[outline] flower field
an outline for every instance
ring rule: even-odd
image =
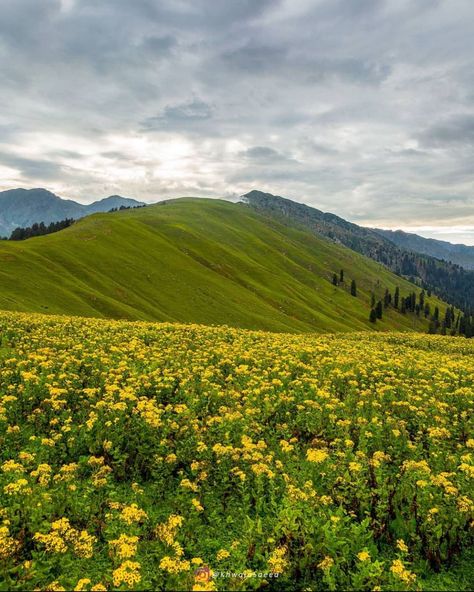
[[[121,322],[0,312],[0,590],[238,590],[325,590],[330,589],[417,590],[430,574],[450,566],[472,541],[474,456],[473,414],[474,400],[474,342],[460,338],[395,333],[324,336],[273,334],[218,327]]]

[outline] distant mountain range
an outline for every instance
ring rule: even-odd
[[[51,192],[44,189],[16,189],[0,192],[0,236],[8,237],[16,227],[28,227],[35,223],[43,222],[47,224],[68,218],[78,219],[93,213],[106,212],[114,208],[139,206],[144,204],[136,200],[115,195],[94,202],[86,205],[71,200],[63,199]]]
[[[243,203],[266,216],[271,216],[278,221],[308,229],[315,234],[326,237],[335,243],[341,244],[384,265],[393,272],[437,293],[440,297],[454,305],[465,310],[474,310],[474,271],[468,270],[455,263],[451,263],[398,245],[384,236],[380,231],[359,226],[347,221],[332,213],[326,213],[306,205],[298,203],[282,197],[254,190],[242,196]]]
[[[474,246],[469,246],[462,244],[453,244],[449,242],[425,238],[413,233],[409,233],[399,230],[394,230],[377,229],[372,229],[400,247],[413,251],[455,263],[460,265],[467,269],[474,269]]]

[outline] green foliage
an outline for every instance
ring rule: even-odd
[[[472,365],[474,342],[465,339],[402,333],[362,333],[334,336],[274,334],[219,327],[115,321],[0,312],[0,331],[3,347],[0,364],[0,590],[203,590],[194,570],[205,564],[215,573],[237,573],[243,576],[216,577],[203,589],[224,590],[375,590],[462,589],[468,579],[469,566],[455,563],[471,543],[474,506],[472,498],[474,393]]]

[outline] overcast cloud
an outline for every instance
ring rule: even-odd
[[[413,230],[428,236],[474,244],[474,1],[463,0],[0,0],[0,189],[43,186],[63,196],[85,202],[116,193],[149,201],[185,195],[235,198],[255,187],[333,212],[361,224]]]

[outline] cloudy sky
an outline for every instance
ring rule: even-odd
[[[43,186],[65,197],[87,202],[115,193],[150,201],[172,196],[192,195],[234,198],[256,187],[336,213],[358,223],[405,229],[458,242],[474,243],[474,1],[461,0],[0,0],[0,189]]]

